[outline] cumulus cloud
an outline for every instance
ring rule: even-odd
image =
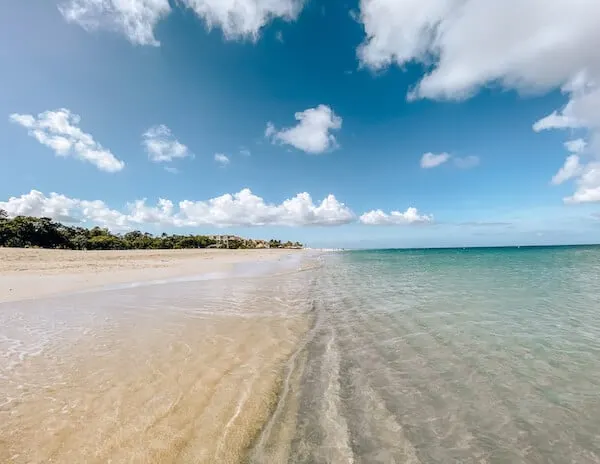
[[[592,188],[581,188],[577,189],[575,193],[571,196],[565,198],[565,203],[569,204],[576,203],[581,203],[600,202],[600,187],[596,187]]]
[[[258,37],[261,29],[273,19],[278,18],[288,21],[295,21],[303,6],[305,0],[181,0],[183,4],[193,10],[200,18],[204,19],[209,28],[218,27],[222,30],[225,38],[230,39],[248,38],[255,41]]]
[[[369,225],[397,225],[420,224],[433,222],[433,215],[428,215],[420,214],[417,209],[413,207],[409,207],[405,212],[395,211],[391,211],[389,214],[379,209],[370,211],[360,216],[359,220],[362,224]]]
[[[60,5],[59,10],[65,19],[69,22],[75,23],[87,30],[107,29],[121,33],[126,36],[131,43],[138,45],[147,45],[156,46],[161,45],[154,35],[154,29],[157,23],[172,11],[168,0],[71,0]]]
[[[0,202],[0,209],[6,210],[10,216],[23,215],[43,216],[66,222],[96,224],[115,230],[123,230],[151,224],[174,227],[189,227],[212,226],[220,227],[237,226],[243,227],[258,226],[331,226],[346,224],[355,221],[355,215],[347,206],[337,200],[334,195],[329,195],[320,202],[315,203],[309,193],[301,193],[278,204],[268,203],[262,198],[252,193],[250,189],[244,189],[234,194],[227,194],[207,200],[198,201],[184,200],[175,205],[170,199],[159,199],[156,205],[148,205],[145,199],[137,200],[130,203],[121,211],[111,209],[101,200],[88,201],[53,193],[47,196],[35,189],[19,197],[11,197],[5,202]]]
[[[120,213],[110,209],[103,201],[86,201],[51,192],[48,197],[38,190],[31,190],[30,192],[19,197],[11,197],[5,202],[0,202],[0,209],[6,210],[10,217],[21,215],[40,217],[46,217],[66,223],[80,223],[86,221],[113,229],[118,230],[126,228],[126,218]]]
[[[57,156],[64,157],[71,156],[91,163],[101,170],[108,172],[114,172],[122,170],[126,164],[119,160],[108,150],[104,148],[89,134],[84,132],[79,128],[80,116],[64,108],[55,111],[46,111],[37,115],[37,117],[27,114],[13,114],[9,116],[11,121],[28,129],[28,133],[42,144],[54,150]]]
[[[559,112],[555,110],[552,113],[537,121],[533,125],[533,130],[536,132],[553,129],[572,129],[580,127],[580,122],[576,120],[572,115],[568,114],[571,112],[567,106],[563,111]]]
[[[580,162],[580,157],[574,154],[566,158],[564,165],[560,169],[552,178],[552,183],[556,185],[562,184],[562,183],[579,175],[582,169]]]
[[[580,203],[600,201],[600,176],[597,169],[600,164],[600,85],[600,58],[597,62],[596,73],[585,72],[577,74],[570,82],[564,85],[562,89],[569,99],[567,104],[561,109],[556,111],[536,122],[533,126],[536,131],[556,129],[561,130],[567,129],[570,134],[574,129],[584,133],[586,138],[565,141],[565,146],[571,154],[567,156],[565,163],[553,178],[555,184],[571,179],[575,181],[576,190],[573,195],[564,199],[566,203]]]
[[[342,118],[336,115],[329,106],[321,104],[315,108],[310,108],[304,111],[295,113],[295,119],[299,122],[296,126],[282,129],[278,131],[271,122],[268,123],[265,131],[265,136],[271,139],[273,143],[278,143],[290,145],[300,150],[310,154],[320,154],[338,147],[335,136],[330,132],[338,130],[342,127]]]
[[[597,0],[527,0],[506,0],[499,2],[474,0],[360,0],[360,19],[364,26],[366,38],[358,50],[358,57],[364,65],[379,69],[392,64],[402,65],[414,61],[434,65],[414,89],[414,96],[421,98],[463,98],[469,96],[488,83],[498,83],[503,86],[528,91],[545,91],[562,85],[573,77],[575,73],[588,68],[591,63],[597,64],[600,56],[600,30],[597,19]]]
[[[172,11],[168,0],[69,0],[59,6],[59,10],[67,21],[78,24],[87,30],[107,29],[124,34],[132,44],[157,46],[161,43],[155,38],[154,30],[159,21],[165,18]],[[225,38],[230,40],[243,39],[257,40],[263,27],[276,18],[288,21],[295,21],[303,6],[304,0],[180,0],[174,4],[188,8],[205,21],[209,29],[215,27],[221,28]]]
[[[567,150],[572,153],[581,153],[585,151],[587,144],[585,140],[581,138],[577,139],[566,141],[564,145]]]
[[[286,200],[279,205],[266,203],[262,198],[255,195],[247,188],[233,195],[228,194],[206,201],[185,201],[180,203],[180,214],[179,219],[186,225],[195,225],[210,224],[224,226],[234,225],[243,226],[266,225],[301,226],[310,225],[338,225],[350,222],[355,218],[351,210],[337,200],[332,194],[316,205],[308,193],[301,193],[290,199]]]
[[[123,230],[127,230],[131,228],[131,222],[129,216],[108,207],[103,201],[99,200],[88,201],[86,200],[77,200],[77,212],[81,222],[87,222],[114,230],[118,231]]]
[[[30,192],[19,197],[10,197],[7,202],[0,202],[0,208],[6,211],[11,216],[20,216],[48,217],[67,223],[77,222],[80,220],[75,216],[75,211],[78,201],[56,193],[52,193],[47,197],[39,191],[35,190],[31,190]]]
[[[421,63],[429,69],[409,94],[409,98],[451,99],[458,100],[468,98],[484,87],[494,85],[524,93],[539,93],[560,88],[568,98],[567,104],[542,118],[532,126],[536,132],[553,129],[585,132],[582,143],[568,145],[569,154],[565,164],[552,180],[556,184],[572,178],[576,186],[576,192],[564,201],[571,203],[597,201],[600,184],[595,174],[600,157],[600,29],[598,25],[598,0],[506,0],[500,1],[466,0],[360,0],[360,18],[365,30],[365,38],[357,51],[361,65],[380,70],[391,65],[403,66],[410,62]],[[584,151],[589,157],[576,160],[581,167],[575,169],[575,159],[570,156]]]
[[[567,203],[577,203],[600,202],[600,161],[591,161],[580,167],[577,173],[573,175],[578,177],[575,179],[576,189],[573,195],[565,198],[564,201]],[[559,171],[558,176],[565,167],[567,165],[568,159],[564,166]]]
[[[173,135],[170,129],[165,125],[158,125],[150,128],[142,135],[142,142],[145,148],[149,158],[153,162],[170,162],[176,159],[186,158],[192,156],[187,146],[179,142]]]
[[[215,161],[222,166],[225,166],[229,164],[230,162],[230,160],[228,156],[224,154],[220,153],[216,153],[214,156]]]
[[[450,155],[447,153],[434,154],[434,153],[429,152],[422,155],[420,163],[421,168],[428,169],[433,168],[439,166],[444,163],[450,159]]]

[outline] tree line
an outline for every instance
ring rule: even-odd
[[[0,247],[31,247],[85,250],[161,249],[205,248],[218,245],[216,240],[206,235],[172,235],[164,233],[158,236],[139,231],[133,231],[122,234],[114,234],[106,228],[95,227],[89,228],[74,226],[68,226],[45,217],[17,216],[9,218],[7,212],[0,208]],[[253,240],[228,240],[227,247],[232,249],[265,247],[276,248],[299,248],[303,246],[298,242],[283,242],[273,239],[269,241]]]

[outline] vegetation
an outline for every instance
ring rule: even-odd
[[[214,238],[202,235],[169,235],[164,233],[158,236],[138,231],[134,231],[123,234],[114,234],[105,228],[95,227],[90,229],[81,227],[66,226],[49,218],[39,218],[27,216],[17,216],[13,218],[9,218],[5,210],[0,209],[0,247],[33,247],[84,250],[158,249],[204,248],[221,246],[231,248],[301,248],[302,244],[275,240],[266,241],[258,240],[248,240],[237,238],[218,243]]]

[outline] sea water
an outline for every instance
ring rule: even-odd
[[[520,248],[360,251],[335,254],[327,258],[314,292],[316,316],[312,333],[296,362],[297,387],[281,401],[290,403],[262,435],[254,452],[255,462],[420,463],[600,463],[600,247],[550,247],[546,248]],[[294,423],[289,439],[283,445],[277,433],[278,424]]]

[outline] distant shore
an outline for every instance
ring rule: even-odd
[[[84,251],[41,249],[0,248],[0,302],[37,298],[73,292],[122,283],[174,278],[211,272],[221,272],[229,270],[237,263],[283,259],[293,253],[302,253],[302,250],[279,249],[252,249],[248,250],[204,249],[158,250],[126,250]]]

